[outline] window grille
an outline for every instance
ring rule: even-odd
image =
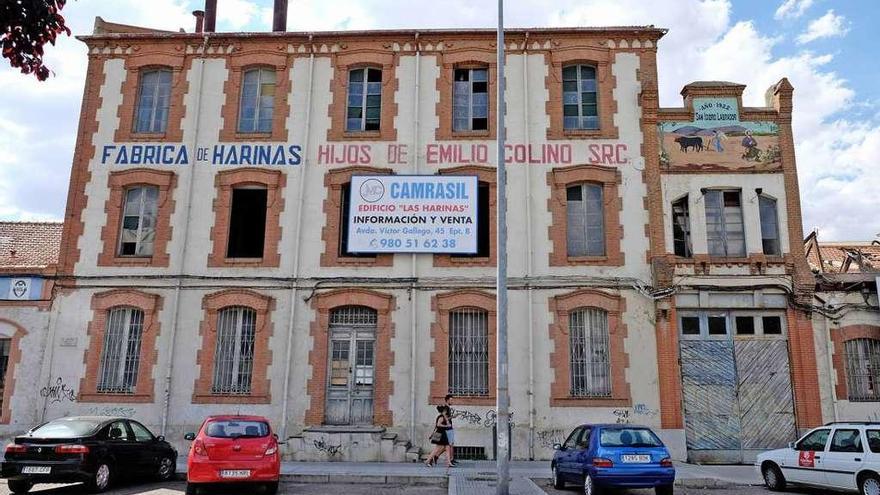
[[[358,327],[377,327],[377,312],[371,308],[363,306],[344,306],[334,309],[330,314],[329,324],[333,326]]]
[[[739,190],[710,190],[705,193],[705,212],[706,216],[708,248],[710,256],[733,257],[745,257],[745,238],[741,202],[741,194]]]
[[[238,133],[268,133],[272,131],[274,107],[274,99],[276,88],[276,73],[274,69],[250,69],[244,73],[241,94],[240,103]]]
[[[449,375],[449,393],[458,396],[486,396],[489,392],[489,352],[488,313],[484,310],[477,308],[459,308],[449,313],[449,355],[448,359]]]
[[[140,76],[134,124],[134,133],[161,133],[166,132],[170,99],[171,79],[171,71],[166,69],[160,69],[142,72]]]
[[[845,351],[848,391],[850,401],[880,401],[880,340],[863,338],[848,341],[844,343]]]
[[[692,257],[691,234],[689,212],[688,196],[685,196],[672,203],[673,229],[674,254],[683,257]]]
[[[488,95],[488,69],[455,69],[454,74],[453,97],[453,131],[465,131],[484,130],[488,129],[489,106]]]
[[[381,107],[382,75],[382,70],[375,68],[362,68],[349,71],[349,77],[346,130],[355,132],[362,131],[380,131]]]
[[[569,318],[571,393],[572,397],[609,397],[611,393],[609,349],[609,337],[607,317],[607,313],[599,309],[590,308],[577,310],[570,313]]]
[[[140,309],[127,307],[113,308],[108,312],[98,378],[97,393],[133,394],[136,388],[143,328],[144,314]]]
[[[229,307],[221,310],[218,315],[214,373],[213,380],[212,393],[222,395],[246,395],[251,393],[256,322],[256,312],[252,309],[244,307]]]
[[[759,198],[759,206],[763,251],[764,254],[773,255],[781,255],[778,226],[777,205],[777,201],[762,194]]]
[[[595,184],[578,184],[567,187],[566,195],[567,215],[567,256],[605,256],[605,248],[603,194],[602,186]]]
[[[485,449],[485,447],[479,446],[461,446],[455,445],[455,458],[463,460],[487,460]]]
[[[8,367],[9,356],[11,347],[11,339],[3,338],[0,341],[0,407],[2,407],[6,383],[5,382],[6,374]]]
[[[158,188],[154,186],[143,186],[126,189],[121,230],[119,252],[119,256],[140,256],[147,257],[152,256],[156,231]]]
[[[577,129],[590,130],[599,129],[596,68],[588,65],[571,65],[563,68],[563,99],[564,129]]]

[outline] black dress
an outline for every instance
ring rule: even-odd
[[[441,434],[439,441],[431,441],[432,444],[444,446],[448,446],[449,444],[448,438],[446,433],[449,428],[448,426],[442,426],[439,424],[441,419],[443,418],[443,415],[438,415],[435,421],[435,429]]]

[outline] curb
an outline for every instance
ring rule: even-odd
[[[337,484],[393,484],[416,485],[448,486],[448,476],[411,476],[389,475],[351,475],[329,474],[280,474],[281,483],[322,484],[332,483]],[[179,481],[186,481],[186,473],[177,472],[175,478]]]

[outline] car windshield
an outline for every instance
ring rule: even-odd
[[[76,419],[59,419],[51,421],[36,428],[28,434],[30,437],[43,438],[74,438],[88,436],[94,433],[102,423],[98,420]]]
[[[217,438],[255,438],[268,436],[269,432],[269,425],[265,422],[259,421],[225,420],[216,420],[208,423],[205,429],[206,436]]]
[[[650,429],[646,428],[603,428],[600,437],[600,444],[604,447],[661,447],[662,443]]]

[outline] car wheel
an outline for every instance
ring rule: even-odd
[[[558,471],[556,464],[551,467],[552,473],[553,485],[555,489],[565,489],[565,482]]]
[[[24,494],[29,492],[34,485],[34,483],[30,481],[24,480],[8,480],[8,486],[9,490],[14,494]]]
[[[880,478],[876,475],[867,475],[860,480],[859,487],[862,495],[880,495]]]
[[[195,484],[191,483],[187,483],[185,491],[186,495],[197,495],[199,492],[199,487]]]
[[[770,491],[781,491],[785,489],[786,485],[786,481],[782,473],[775,464],[765,464],[762,468],[762,474],[765,485]]]
[[[100,461],[91,479],[86,484],[89,492],[96,493],[100,493],[106,491],[111,482],[112,476],[110,465],[105,461]]]
[[[591,476],[588,473],[584,475],[584,482],[583,489],[584,495],[598,495],[600,492],[599,488],[596,486]]]
[[[674,484],[669,484],[667,485],[662,485],[655,487],[655,495],[673,495],[674,491]]]
[[[275,482],[266,483],[264,488],[264,492],[268,495],[276,495],[278,491],[279,486],[279,482],[275,480]]]
[[[170,479],[174,476],[176,469],[175,463],[173,459],[169,457],[162,457],[158,465],[157,478],[160,481],[166,481]]]

